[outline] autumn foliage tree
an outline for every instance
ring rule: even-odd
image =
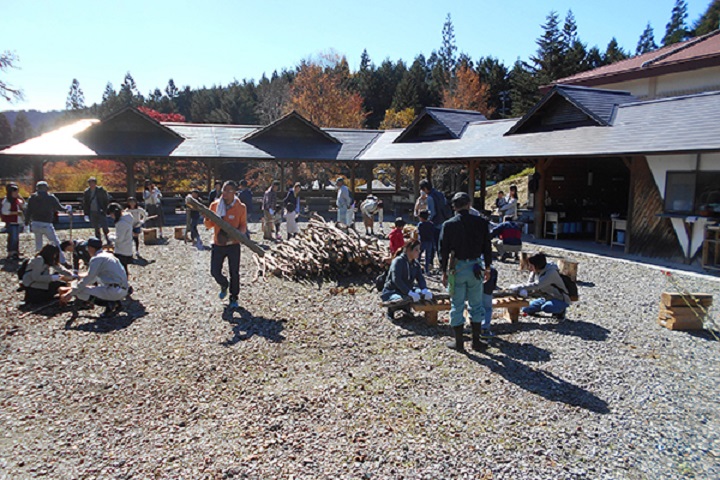
[[[112,160],[83,160],[74,163],[68,162],[49,162],[45,167],[45,178],[54,191],[65,191],[72,192],[83,191],[87,186],[87,179],[94,176],[100,185],[111,191],[125,191],[125,168],[123,164]]]
[[[404,128],[411,124],[415,116],[415,111],[413,107],[409,107],[399,111],[391,109],[386,110],[384,119],[379,128],[383,130],[397,128]]]
[[[455,76],[450,85],[443,93],[443,107],[446,108],[477,111],[489,118],[495,110],[488,105],[490,99],[489,86],[481,82],[480,76],[468,65],[463,65],[457,68]]]
[[[303,61],[300,65],[296,76],[291,87],[289,106],[311,122],[321,127],[362,128],[365,117],[363,110],[363,99],[360,95],[349,88],[349,72],[345,57],[326,57],[320,60]]]
[[[176,113],[161,113],[153,109],[146,107],[141,106],[137,108],[139,111],[159,122],[185,122],[186,120],[184,116],[180,114]]]

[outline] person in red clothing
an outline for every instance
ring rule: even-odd
[[[230,292],[229,308],[233,309],[238,308],[240,255],[240,245],[238,241],[233,239],[218,225],[206,218],[204,222],[207,229],[214,228],[214,232],[211,257],[211,274],[222,289],[218,296],[222,301],[227,295],[229,286]],[[247,213],[246,206],[236,197],[237,185],[234,181],[228,181],[223,184],[221,196],[211,204],[209,208],[224,220],[243,234],[247,233]],[[230,280],[222,273],[223,264],[227,257]]]
[[[393,258],[397,250],[403,247],[405,241],[404,237],[403,230],[406,224],[402,218],[397,217],[394,224],[395,226],[391,231],[388,236],[390,243],[389,247],[390,251],[390,256]]]

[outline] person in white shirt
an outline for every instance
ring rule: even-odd
[[[150,181],[145,181],[145,189],[143,195],[146,209],[149,215],[155,217],[153,221],[153,225],[157,225],[159,232],[159,237],[162,238],[163,234],[164,217],[161,202],[162,194],[155,184]]]
[[[115,225],[115,232],[114,255],[120,260],[129,278],[128,265],[132,263],[133,249],[133,216],[128,212],[123,211],[122,207],[117,203],[110,203],[107,208],[107,216],[111,218]]]
[[[135,245],[135,251],[139,256],[139,236],[142,231],[142,226],[148,216],[147,212],[143,208],[139,206],[135,197],[129,197],[127,201],[127,207],[126,211],[132,215],[133,219],[133,241]]]
[[[353,204],[348,187],[346,186],[343,178],[339,177],[336,182],[337,190],[337,194],[336,205],[338,209],[337,214],[337,222],[344,224],[349,225],[348,218],[348,210]]]
[[[102,249],[102,241],[92,236],[87,242],[89,252],[91,256],[88,272],[82,278],[75,287],[62,287],[58,289],[61,304],[67,304],[73,296],[83,301],[106,306],[105,310],[101,316],[106,317],[111,316],[121,311],[120,301],[128,295],[128,282],[126,272],[119,260],[112,254]]]

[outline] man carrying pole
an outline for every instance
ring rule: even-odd
[[[214,230],[211,258],[211,274],[221,288],[218,296],[222,301],[226,298],[229,286],[230,291],[229,308],[233,309],[238,308],[240,255],[240,242],[223,229],[221,225],[206,217],[204,221],[206,228]],[[245,205],[236,197],[237,185],[234,181],[228,181],[223,184],[221,196],[210,205],[210,210],[231,227],[238,230],[245,236],[247,230],[247,213]],[[222,273],[223,264],[227,257],[230,281]]]

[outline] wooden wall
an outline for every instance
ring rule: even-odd
[[[663,211],[663,201],[645,157],[634,157],[631,166],[632,195],[631,202],[631,218],[628,223],[629,233],[629,253],[650,257],[658,257],[680,261],[684,260],[682,249],[670,219],[656,216]]]

